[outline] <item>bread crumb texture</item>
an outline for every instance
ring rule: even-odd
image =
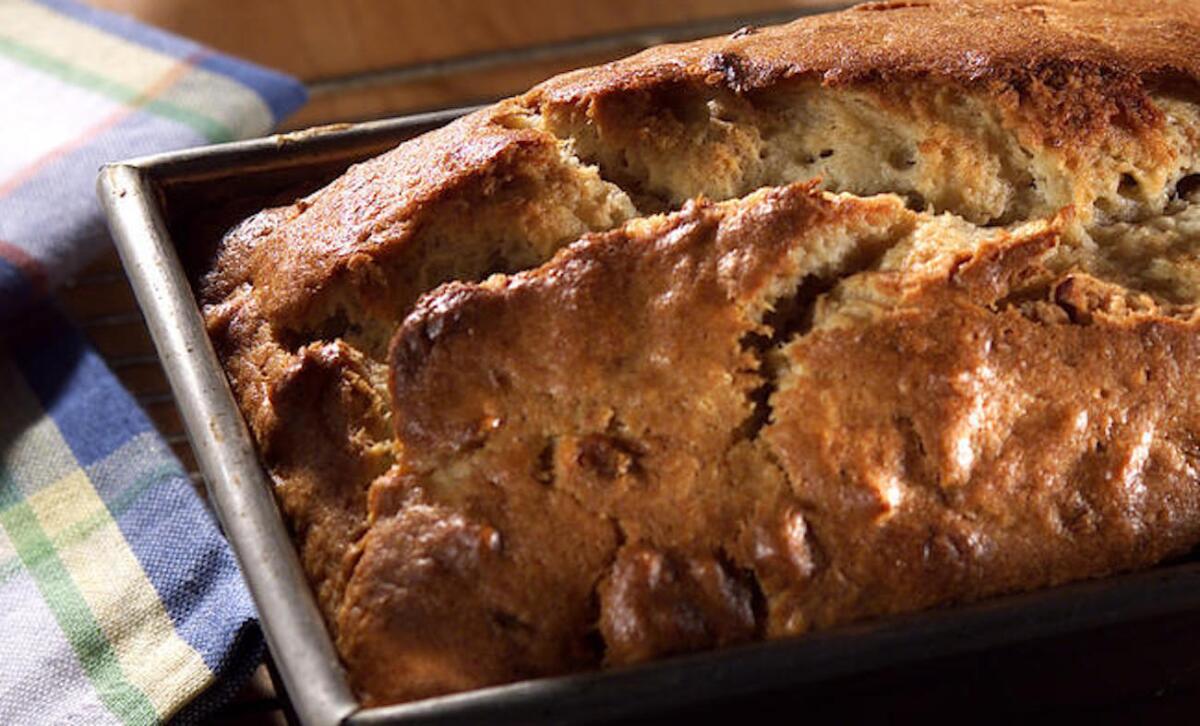
[[[263,211],[230,231],[200,287],[208,328],[257,442],[342,657],[365,704],[382,704],[771,637],[1145,567],[1200,542],[1200,12],[1191,1],[878,3],[723,38],[652,49],[625,60],[561,76],[362,164],[295,205]]]

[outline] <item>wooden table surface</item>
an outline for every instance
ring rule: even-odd
[[[730,31],[744,25],[775,22],[834,3],[809,0],[678,0],[668,4],[633,0],[441,0],[280,0],[270,3],[241,0],[90,0],[93,4],[124,12],[231,53],[291,72],[310,85],[311,103],[286,123],[288,128],[381,117],[478,102],[516,93],[557,72],[619,57],[651,44]],[[807,721],[859,722],[886,720],[904,722],[952,717],[986,722],[1086,716],[1089,720],[1118,723],[1142,721],[1193,723],[1200,701],[1200,621],[1200,615],[1125,626],[866,675],[679,716],[740,718],[779,715]],[[138,400],[190,472],[196,465],[149,336],[115,254],[108,254],[85,270],[60,292],[63,304],[83,326],[99,351]],[[286,723],[287,703],[264,665],[237,698],[211,719],[212,724]]]
[[[323,123],[377,118],[488,100],[520,92],[556,73],[621,57],[649,45],[727,32],[746,24],[760,25],[787,20],[800,14],[848,4],[834,0],[674,0],[660,3],[643,0],[416,0],[275,0],[269,3],[240,0],[91,0],[92,4],[133,14],[144,20],[234,54],[293,74],[310,86],[311,102],[291,119],[288,127],[301,128]]]

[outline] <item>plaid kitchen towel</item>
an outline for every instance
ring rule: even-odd
[[[54,308],[51,290],[109,244],[93,189],[98,167],[106,162],[146,153],[262,134],[304,101],[304,91],[295,81],[118,16],[60,0],[0,0],[0,723],[158,723],[174,716],[188,721],[238,685],[258,663],[263,648],[254,610],[231,554],[180,465],[139,408],[80,335]]]

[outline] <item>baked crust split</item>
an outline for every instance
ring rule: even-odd
[[[297,204],[263,211],[228,233],[200,289],[210,333],[268,468],[338,648],[365,703],[379,704],[823,628],[858,619],[955,603],[1143,567],[1192,548],[1200,537],[1196,300],[1200,300],[1200,209],[1194,194],[1200,166],[1200,18],[1191,3],[1085,2],[878,3],[723,38],[652,49],[626,60],[564,75],[366,162]]]

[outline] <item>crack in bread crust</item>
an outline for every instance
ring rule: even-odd
[[[545,449],[527,443],[554,439],[552,488],[592,514],[620,523],[626,544],[611,543],[600,572],[562,564],[555,583],[574,593],[575,638],[593,627],[590,583],[597,583],[607,663],[624,663],[746,639],[761,629],[770,636],[792,635],[873,615],[900,612],[1144,566],[1191,547],[1200,535],[1200,496],[1189,442],[1200,424],[1192,362],[1200,351],[1196,314],[1129,307],[1106,298],[1126,291],[1081,269],[1064,274],[1046,264],[1070,239],[1072,215],[951,239],[955,224],[908,211],[897,198],[829,197],[798,185],[719,205],[690,205],[681,213],[578,242],[538,269],[477,284],[453,284],[423,299],[393,340],[391,386],[405,471],[423,496],[475,515],[481,526],[497,526],[517,559],[550,543],[563,555],[597,543],[573,525],[531,532],[525,523],[543,517],[543,508],[522,498],[542,496],[547,483],[536,476]],[[741,344],[747,334],[762,332],[766,311],[818,269],[835,276],[837,289],[873,290],[872,311],[852,323],[797,329],[774,343],[779,381],[759,433],[744,430],[764,355]],[[343,649],[365,692],[380,693],[392,681],[355,648],[358,641],[383,638],[395,653],[417,653],[428,664],[427,633],[406,626],[406,608],[426,606],[428,593],[409,589],[377,608],[399,616],[389,629],[351,619]],[[510,653],[474,648],[469,657],[504,672],[526,670]],[[351,601],[388,586],[387,573],[372,567],[352,584]],[[1033,302],[1071,314],[1033,316],[1003,301],[1022,289]],[[766,606],[747,623],[746,592],[735,573],[758,585]],[[549,593],[532,590],[523,621],[538,622]],[[462,654],[449,650],[436,659],[449,672]],[[846,264],[867,249],[878,262],[862,267]],[[563,643],[572,635],[546,628],[541,637]],[[478,584],[501,574],[481,569],[468,574]]]
[[[830,625],[855,618],[974,598],[1149,564],[1196,542],[1194,400],[1162,391],[1189,390],[1200,282],[1200,105],[1200,19],[1189,3],[985,2],[886,3],[645,53],[596,69],[567,74],[364,163],[295,205],[262,211],[229,233],[200,289],[209,330],[273,480],[322,608],[364,701],[384,703]],[[886,573],[876,554],[891,551],[903,562]],[[1053,400],[1074,375],[1089,383]],[[1099,31],[1119,20],[1120,37]]]

